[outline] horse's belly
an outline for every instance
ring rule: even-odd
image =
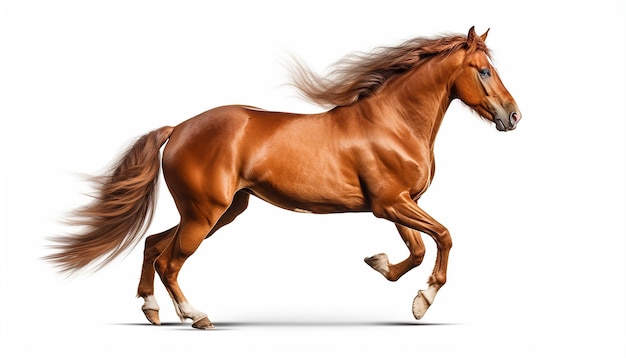
[[[346,183],[326,182],[291,182],[288,180],[283,180],[280,184],[275,181],[269,182],[260,182],[246,189],[254,195],[272,204],[285,209],[298,212],[323,213],[357,212],[370,210],[362,194],[360,188]]]

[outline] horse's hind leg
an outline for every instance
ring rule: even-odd
[[[176,233],[173,239],[169,241],[168,245],[155,262],[155,268],[174,303],[176,311],[181,320],[190,319],[192,320],[194,328],[202,328],[206,329],[214,327],[205,313],[197,310],[189,304],[180,287],[177,280],[179,272],[187,258],[193,254],[211,230],[211,221],[203,218],[195,218],[183,217]]]
[[[147,319],[154,325],[160,325],[159,312],[159,307],[154,296],[154,280],[155,274],[154,263],[157,258],[163,251],[169,242],[173,237],[178,225],[166,231],[158,234],[149,236],[145,241],[144,258],[142,268],[140,281],[138,287],[137,296],[144,299],[144,303],[142,309]]]
[[[160,325],[159,312],[159,307],[154,296],[154,282],[155,272],[154,263],[157,258],[165,249],[179,227],[175,226],[167,231],[154,235],[148,237],[145,243],[144,258],[139,286],[137,296],[144,298],[144,303],[142,309],[146,317],[153,325]],[[230,206],[227,211],[223,214],[207,236],[207,238],[214,234],[220,228],[230,223],[247,208],[250,194],[241,191],[236,193]]]
[[[248,207],[249,193],[237,191],[227,209],[214,204],[199,211],[203,215],[193,214],[187,214],[182,217],[180,225],[174,237],[156,260],[155,268],[174,302],[176,311],[181,319],[192,319],[192,327],[202,329],[213,328],[212,324],[205,313],[197,310],[190,305],[179,286],[177,279],[179,272],[187,258],[193,254],[205,238],[212,235],[220,228],[230,223]]]
[[[395,281],[413,268],[418,266],[422,263],[425,253],[425,248],[419,231],[413,230],[401,225],[395,224],[404,242],[409,250],[409,257],[397,264],[390,264],[388,257],[384,252],[367,258],[364,261],[374,269],[382,274],[386,278],[391,281]]]

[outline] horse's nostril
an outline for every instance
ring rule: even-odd
[[[521,116],[516,112],[512,112],[510,115],[510,119],[512,123],[517,123],[521,118]]]

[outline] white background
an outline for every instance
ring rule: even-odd
[[[618,1],[569,2],[391,1],[317,1],[313,2],[247,1],[214,2],[110,1],[3,1],[1,10],[2,162],[1,312],[0,351],[17,352],[177,352],[362,351],[372,353],[406,350],[417,356],[463,352],[538,354],[601,352],[624,352],[625,314],[624,107],[624,4]],[[180,282],[192,304],[208,313],[218,328],[202,333],[179,323],[161,283],[156,286],[164,327],[149,327],[140,310],[142,300],[134,298],[142,256],[141,244],[125,258],[94,274],[65,279],[39,257],[46,255],[47,238],[69,230],[59,223],[66,213],[87,202],[90,188],[80,175],[100,173],[132,139],[162,125],[174,125],[206,109],[225,104],[242,103],[274,110],[308,112],[321,110],[301,100],[290,86],[284,63],[294,53],[319,72],[347,53],[397,43],[409,37],[466,31],[475,24],[479,33],[492,28],[487,41],[502,79],[525,116],[515,132],[499,133],[458,102],[450,106],[436,143],[437,176],[419,204],[450,229],[454,241],[447,284],[421,323],[413,320],[410,303],[432,269],[434,248],[429,237],[426,262],[394,284],[386,281],[362,262],[363,257],[386,251],[395,262],[408,254],[392,225],[367,214],[307,215],[284,212],[256,199],[238,220],[204,243],[181,271]],[[158,232],[177,224],[177,214],[163,184],[157,215],[149,232]]]

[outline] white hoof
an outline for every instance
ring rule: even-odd
[[[389,261],[388,257],[385,253],[381,253],[364,259],[364,260],[368,265],[386,277],[389,271]]]
[[[425,290],[420,290],[414,300],[413,303],[412,309],[414,317],[418,320],[422,318],[428,309],[432,304],[436,295],[438,288],[432,286]]]
[[[214,326],[207,316],[193,322],[192,325],[193,328],[205,330],[212,329],[214,328]]]

